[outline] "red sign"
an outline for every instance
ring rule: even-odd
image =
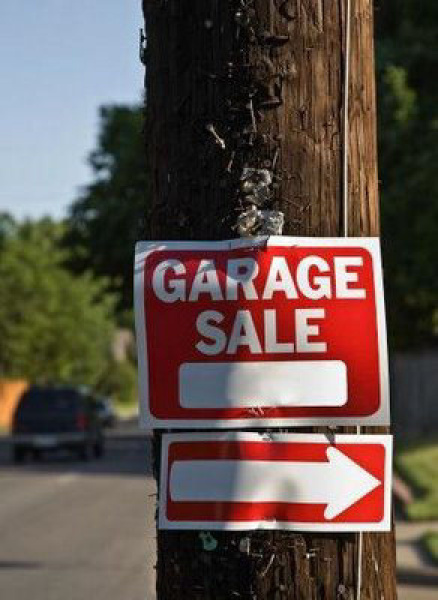
[[[339,435],[329,441],[324,435],[286,434],[222,433],[164,434],[163,445],[159,518],[159,527],[166,529],[283,529],[305,531],[390,531],[392,437],[377,435]]]
[[[329,424],[389,424],[387,352],[380,251],[378,238],[302,238],[272,237],[224,242],[193,242],[139,243],[136,250],[135,285],[136,321],[143,424],[154,427],[233,427]]]

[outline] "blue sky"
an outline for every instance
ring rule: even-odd
[[[143,68],[138,59],[138,30],[142,25],[141,0],[0,0],[0,211],[8,211],[18,218],[37,217],[47,214],[57,218],[62,216],[82,185],[90,181],[91,174],[85,159],[96,143],[99,105],[110,103],[136,103],[141,101],[143,81]]]

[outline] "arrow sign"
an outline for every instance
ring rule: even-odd
[[[247,529],[261,528],[334,531],[389,530],[389,511],[391,455],[391,436],[337,436],[330,444],[324,436],[292,434],[272,436],[268,439],[258,434],[201,434],[165,436],[162,481],[166,483],[161,498],[168,498],[160,507],[160,526],[167,528]]]
[[[383,483],[334,447],[327,447],[328,462],[282,462],[273,466],[271,461],[254,461],[228,460],[206,461],[200,460],[175,462],[172,467],[170,479],[170,495],[173,502],[227,502],[231,498],[236,502],[249,502],[256,503],[280,502],[314,504],[323,504],[327,505],[324,515],[330,521]]]

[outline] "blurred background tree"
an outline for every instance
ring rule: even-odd
[[[74,276],[65,266],[68,255],[60,246],[59,241],[63,233],[64,225],[45,219],[35,222],[14,223],[10,217],[4,216],[0,219],[0,372],[2,377],[23,377],[35,382],[62,382],[97,385],[111,360],[110,347],[115,328],[114,311],[117,297],[107,291],[108,281],[89,272]]]
[[[379,126],[379,152],[381,188],[382,229],[385,270],[386,299],[392,347],[401,348],[429,347],[437,344],[438,328],[438,280],[437,276],[438,248],[436,237],[438,218],[438,77],[438,4],[433,0],[423,0],[420,4],[414,0],[379,0],[377,12],[377,35]]]
[[[148,184],[149,178],[142,138],[143,114],[139,107],[110,106],[100,108],[100,131],[97,148],[89,155],[89,162],[95,179],[72,205],[65,238],[65,243],[71,252],[70,265],[76,273],[91,268],[96,274],[108,276],[113,290],[118,292],[120,297],[118,308],[130,311],[132,307],[133,250],[135,243],[142,235],[147,217],[148,203]]]

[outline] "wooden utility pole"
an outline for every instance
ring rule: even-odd
[[[348,0],[143,0],[147,43],[144,56],[147,67],[147,114],[146,143],[151,152],[153,199],[149,239],[215,240],[237,237],[236,219],[248,210],[241,177],[245,168],[266,169],[273,175],[269,196],[264,199],[262,209],[283,211],[285,218],[284,235],[343,236],[347,219],[349,236],[377,235],[379,231],[373,45],[373,13],[371,0],[351,0],[348,132],[346,145],[343,133],[345,98]],[[158,531],[157,600],[268,600],[357,599],[358,580],[362,581],[360,600],[395,600],[395,550],[393,534],[365,534],[359,544],[359,534],[299,534],[288,532],[223,533]],[[348,214],[343,203],[343,152],[348,148]],[[159,434],[155,439],[155,460],[159,460]]]

